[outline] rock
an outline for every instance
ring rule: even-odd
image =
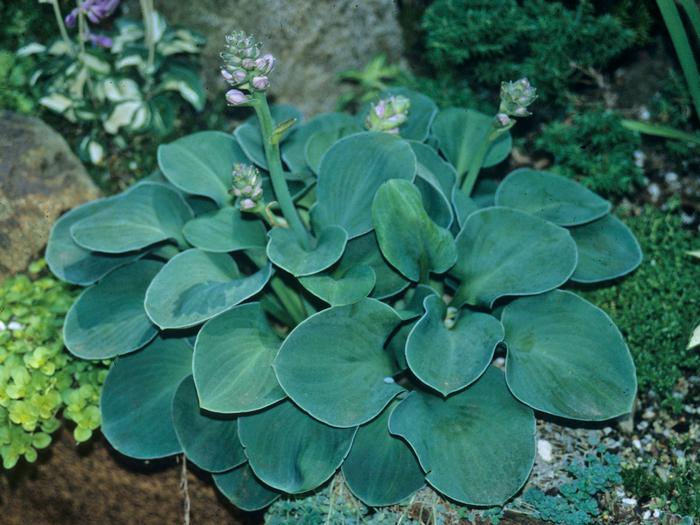
[[[0,280],[23,269],[41,252],[47,241],[51,226],[61,213],[81,203],[99,197],[99,191],[88,175],[83,166],[62,137],[41,120],[5,111],[0,113]]]
[[[226,33],[238,29],[252,33],[266,44],[264,49],[276,55],[277,64],[271,76],[272,85],[271,92],[279,102],[294,104],[308,116],[316,112],[334,110],[339,89],[336,84],[336,74],[343,70],[361,68],[378,53],[384,53],[390,61],[397,61],[402,55],[403,39],[397,16],[397,4],[391,0],[337,0],[321,2],[313,0],[250,0],[234,2],[223,0],[199,0],[195,2],[184,2],[180,0],[160,0],[157,6],[170,23],[185,26],[202,32],[209,39],[202,58],[207,88],[213,96],[224,91],[225,84],[219,75],[220,55]],[[130,17],[140,16],[137,0],[131,0],[127,6]]]

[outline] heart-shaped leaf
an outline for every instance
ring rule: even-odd
[[[643,257],[640,245],[634,235],[624,223],[612,215],[608,215],[603,218],[585,225],[572,228],[570,232],[576,243],[579,255],[578,264],[572,277],[573,281],[583,283],[594,283],[617,278],[632,272],[641,264]]]
[[[335,226],[329,226],[322,229],[318,237],[311,240],[308,248],[303,246],[293,230],[286,228],[273,228],[269,233],[269,242],[267,246],[267,256],[274,264],[295,276],[302,276],[315,274],[326,269],[340,259],[346,246],[347,234],[342,228]]]
[[[409,181],[396,179],[385,182],[377,191],[372,206],[372,219],[381,251],[388,261],[406,277],[411,280],[425,282],[430,272],[443,273],[455,264],[457,256],[454,240],[449,231],[436,225],[430,218],[423,207],[421,195],[417,188]]]
[[[466,303],[476,305],[490,306],[499,298],[505,296],[539,294],[558,287],[567,281],[573,273],[577,263],[576,245],[567,230],[537,217],[509,208],[495,207],[480,210],[470,214],[456,240],[458,260],[451,273],[462,282],[455,296],[455,307]]]
[[[85,286],[94,283],[116,268],[130,263],[144,255],[143,253],[118,254],[111,254],[92,252],[76,244],[70,233],[70,229],[75,223],[100,211],[110,206],[114,198],[108,198],[89,202],[64,214],[52,227],[46,250],[45,258],[52,273],[61,280],[74,284]]]
[[[400,319],[391,307],[373,299],[365,299],[355,304],[329,308],[311,316],[296,327],[286,338],[273,365],[282,388],[299,406],[320,421],[336,427],[353,427],[368,421],[377,415],[403,389],[391,378],[396,371],[392,363],[392,356],[382,348],[386,340]]]
[[[305,157],[306,163],[316,175],[319,173],[322,159],[326,152],[337,142],[343,138],[357,133],[363,131],[362,127],[355,123],[351,123],[334,129],[316,131],[308,140],[305,147]]]
[[[268,169],[259,122],[256,116],[253,116],[240,126],[233,132],[242,149],[249,160],[258,166],[266,170]],[[274,105],[270,108],[274,125],[276,126],[291,119],[296,119],[297,123],[302,120],[302,115],[300,111],[292,106],[286,105]],[[296,124],[286,133],[295,129],[298,124]]]
[[[401,137],[412,140],[423,142],[428,136],[432,122],[436,115],[438,110],[437,106],[434,101],[425,95],[404,87],[399,87],[386,90],[381,93],[380,98],[384,98],[390,96],[404,96],[410,100],[410,106],[406,122],[399,127],[399,133]]]
[[[573,180],[556,174],[525,168],[512,171],[499,186],[495,196],[495,205],[515,208],[532,214],[561,226],[573,226],[587,223],[603,217],[610,211],[611,205],[596,194]]]
[[[162,329],[192,327],[228,310],[259,292],[270,279],[272,272],[271,266],[267,265],[253,275],[247,276],[241,275],[234,260],[226,254],[211,253],[196,249],[191,249],[174,256],[154,278],[146,293],[145,304],[146,311],[151,320]]]
[[[195,346],[193,369],[201,406],[207,410],[220,413],[239,413],[262,409],[284,398],[285,394],[278,383],[271,365],[281,344],[280,338],[273,332],[266,319],[260,303],[251,303],[238,306],[208,321],[199,332]]]
[[[270,486],[290,494],[303,493],[314,489],[329,479],[340,465],[350,449],[356,428],[343,429],[330,427],[312,418],[287,400],[256,414],[239,418],[239,436],[246,450],[250,465],[257,477]]]
[[[451,201],[457,216],[457,223],[461,229],[463,228],[468,216],[472,213],[480,208],[478,204],[457,186],[454,186],[451,197]]]
[[[376,277],[373,269],[367,265],[351,266],[345,265],[342,258],[340,263],[330,271],[300,278],[299,282],[311,293],[333,306],[338,306],[355,303],[368,296],[371,292],[375,285]]]
[[[503,327],[497,319],[490,315],[462,309],[453,327],[447,329],[445,322],[447,308],[443,300],[434,294],[424,299],[425,314],[416,324],[410,334],[406,343],[406,357],[408,365],[419,380],[446,396],[462,389],[477,380],[489,366],[498,343],[503,340]]]
[[[355,436],[352,447],[342,466],[343,475],[351,491],[368,506],[384,506],[397,504],[425,485],[424,475],[412,451],[405,442],[389,433],[389,418],[396,405],[395,401],[383,411],[378,417],[359,428]]]
[[[444,399],[416,389],[396,407],[390,418],[390,432],[406,439],[416,453],[430,485],[449,498],[469,505],[500,506],[517,492],[525,482],[533,466],[535,454],[535,419],[532,410],[518,402],[509,392],[502,372],[491,366],[475,384],[463,391]]]
[[[227,472],[213,475],[214,482],[219,491],[239,509],[250,512],[259,510],[265,508],[277,499],[280,495],[280,493],[268,487],[256,478],[248,463]]]
[[[466,173],[472,161],[492,128],[492,117],[470,109],[451,108],[439,111],[432,124],[432,133],[437,138],[440,150],[447,159],[455,168],[459,175]],[[510,153],[512,145],[512,139],[510,133],[505,133],[492,144],[483,162],[482,167],[490,167],[503,161]]]
[[[128,456],[139,459],[156,459],[183,452],[173,426],[172,403],[175,392],[184,378],[191,374],[192,349],[185,339],[158,338],[138,352],[120,357],[113,363],[103,386],[101,397],[102,433],[116,450]]]
[[[416,142],[410,142],[417,159],[417,175],[415,182],[423,197],[423,204],[430,217],[441,227],[449,228],[454,218],[450,198],[451,192],[456,180],[456,173],[453,167],[441,159],[435,150],[424,144]]]
[[[386,181],[397,178],[413,180],[416,172],[416,160],[408,142],[388,133],[370,132],[363,132],[342,139],[332,146],[324,156],[320,169],[318,184],[316,189],[317,199],[313,217],[315,223],[323,226],[334,225],[343,227],[351,238],[357,237],[372,230],[371,205],[377,189]]]
[[[255,248],[264,248],[266,244],[266,229],[260,220],[242,215],[239,209],[228,206],[216,211],[191,220],[184,226],[183,233],[187,241],[195,247],[206,251],[222,253]]]
[[[168,144],[162,145],[158,148],[158,162],[163,175],[176,187],[189,194],[205,196],[214,200],[220,207],[231,201],[230,193],[232,168],[235,163],[247,163],[248,159],[234,137],[226,133],[215,131],[204,131],[183,137]]]
[[[156,336],[157,330],[146,314],[143,306],[145,293],[151,281],[163,265],[157,261],[143,260],[115,270],[94,286],[84,291],[72,306],[66,317],[64,325],[64,342],[71,353],[83,359],[107,359],[132,352],[144,346]]]
[[[502,315],[502,322],[505,328],[505,339],[508,349],[506,367],[508,385],[515,396],[535,409],[565,418],[590,421],[606,420],[630,412],[636,392],[636,381],[634,364],[620,332],[609,317],[601,310],[573,293],[557,290],[542,295],[518,299],[506,306]]]
[[[211,472],[224,472],[245,463],[246,459],[243,449],[238,437],[237,422],[236,418],[216,418],[208,415],[200,409],[198,397],[192,376],[187,376],[181,383],[174,396],[172,410],[174,427],[178,440],[188,459],[202,469]]]
[[[422,316],[424,312],[424,302],[427,297],[437,295],[435,290],[428,285],[420,284],[408,290],[402,299],[394,304],[394,309],[403,321],[414,319]]]
[[[299,126],[293,131],[285,142],[282,148],[282,158],[291,171],[301,171],[307,169],[306,154],[306,147],[309,140],[315,133],[338,130],[353,125],[356,120],[351,116],[344,113],[329,113],[319,115]]]
[[[120,253],[138,250],[162,241],[173,240],[182,246],[185,242],[182,233],[183,225],[195,215],[179,193],[173,189],[161,184],[144,182],[139,184],[111,201],[109,206],[74,223],[70,229],[72,237],[78,245],[89,250],[111,253]]]

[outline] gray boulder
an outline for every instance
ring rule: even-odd
[[[6,111],[0,113],[0,280],[14,273],[24,270],[32,260],[39,256],[47,241],[51,226],[61,213],[81,203],[99,197],[99,191],[88,175],[84,167],[61,136],[41,120]]]

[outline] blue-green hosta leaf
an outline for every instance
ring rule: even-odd
[[[240,273],[235,262],[229,255],[207,252],[197,249],[190,249],[172,258],[154,278],[146,293],[145,304],[146,311],[151,320],[162,329],[192,327],[232,308],[262,290],[272,274],[271,265],[266,266],[254,274],[247,276]]]
[[[506,344],[508,348],[506,365],[508,385],[515,396],[535,409],[565,418],[590,421],[606,420],[630,412],[636,392],[636,381],[634,364],[620,332],[609,317],[599,308],[570,292],[556,290],[546,294],[518,299],[506,306],[502,315]]]
[[[347,233],[342,228],[335,226],[329,226],[322,229],[317,237],[312,239],[308,248],[302,245],[294,231],[288,228],[274,228],[269,233],[269,242],[267,246],[267,256],[274,264],[295,276],[303,276],[315,274],[328,268],[341,258],[347,242]]]
[[[254,474],[248,463],[229,471],[224,473],[213,475],[213,479],[216,486],[221,493],[238,508],[250,512],[259,510],[265,508],[273,502],[280,496],[280,492],[276,491],[262,483]]]
[[[194,214],[181,195],[174,189],[158,183],[143,182],[136,185],[113,200],[109,206],[74,223],[69,230],[75,242],[82,247],[90,250],[108,253],[121,253],[138,250],[162,241],[173,240],[181,245],[185,243],[182,233],[182,228],[187,221],[193,218]]]
[[[402,299],[394,304],[394,309],[403,321],[411,320],[422,316],[424,312],[424,302],[427,297],[437,295],[436,291],[428,285],[420,284],[408,290]]]
[[[116,268],[130,263],[144,255],[143,253],[111,254],[92,252],[76,244],[70,233],[70,229],[75,223],[108,207],[114,198],[108,198],[89,202],[64,214],[52,227],[46,250],[45,257],[49,267],[53,274],[67,282],[84,286],[94,283]]]
[[[377,415],[403,388],[394,382],[392,376],[396,373],[391,356],[382,346],[400,319],[391,307],[373,299],[365,299],[355,304],[329,308],[311,316],[296,327],[286,338],[273,365],[281,386],[296,404],[320,421],[338,427],[353,427],[368,421]]]
[[[585,225],[572,228],[570,232],[577,245],[579,256],[578,264],[572,277],[573,281],[583,283],[594,283],[617,278],[632,272],[641,264],[643,256],[640,246],[634,235],[625,224],[613,215],[607,215],[601,219]]]
[[[391,134],[375,132],[363,132],[342,139],[332,146],[324,156],[321,165],[316,193],[318,202],[314,209],[314,222],[322,226],[335,225],[343,227],[348,233],[349,238],[354,238],[372,230],[371,205],[377,190],[386,181],[397,178],[413,181],[416,171],[416,160],[410,145],[405,141]]]
[[[268,169],[260,127],[256,116],[252,116],[243,124],[234,131],[235,136],[242,149],[250,161],[260,167],[266,170]],[[285,105],[273,105],[271,108],[271,113],[274,125],[278,125],[290,119],[296,119],[297,123],[284,134],[287,135],[290,131],[295,130],[302,118],[301,112],[293,106]]]
[[[438,139],[439,149],[460,175],[466,173],[472,160],[476,155],[482,143],[491,131],[492,117],[470,109],[449,108],[439,111],[432,124],[432,133]],[[510,153],[512,145],[512,139],[510,133],[505,133],[492,144],[483,162],[482,167],[490,167],[503,161]]]
[[[101,398],[102,432],[112,446],[118,451],[128,456],[139,459],[156,459],[183,452],[173,427],[172,401],[178,387],[184,378],[192,373],[192,349],[185,339],[157,338],[146,347],[138,352],[120,357],[113,364],[104,383]]]
[[[506,296],[539,294],[553,289],[565,283],[573,273],[577,263],[576,245],[568,231],[547,221],[514,209],[495,207],[480,210],[470,214],[456,239],[458,262],[450,273],[462,281],[455,297],[455,307],[466,303],[476,305],[491,306],[498,298]]]
[[[237,419],[231,418],[212,417],[200,409],[197,392],[192,376],[187,376],[180,384],[174,395],[172,409],[174,429],[179,442],[188,460],[204,470],[211,472],[223,472],[229,470],[245,463],[246,457],[238,437]]]
[[[449,498],[465,504],[484,506],[500,506],[517,492],[525,482],[533,465],[535,456],[535,418],[532,410],[518,402],[509,392],[502,372],[491,366],[477,382],[465,390],[447,398],[442,398],[416,389],[396,407],[390,418],[390,432],[406,439],[416,453],[430,485]]]
[[[430,272],[443,273],[455,264],[457,256],[454,240],[449,231],[436,225],[430,218],[423,207],[420,192],[410,181],[396,179],[385,182],[377,191],[372,206],[372,219],[381,251],[388,261],[407,278],[414,281],[425,280]]]
[[[272,367],[272,363],[281,344],[280,338],[273,332],[266,319],[260,303],[251,303],[238,306],[208,321],[199,332],[195,346],[193,369],[201,406],[207,410],[220,413],[233,413],[248,412],[264,408],[284,398],[285,394],[278,383]]]
[[[210,197],[221,207],[231,201],[230,195],[232,166],[236,163],[248,163],[248,159],[234,137],[226,133],[215,131],[204,131],[180,138],[168,144],[161,145],[158,149],[158,162],[163,175],[176,187],[189,194]]]
[[[456,181],[456,172],[452,166],[440,158],[435,150],[424,144],[411,141],[411,146],[417,158],[417,175],[415,182],[423,197],[423,202],[429,216],[441,227],[449,228],[454,218],[450,198],[451,193]]]
[[[272,487],[290,494],[309,492],[329,479],[340,465],[350,449],[356,428],[339,429],[331,427],[314,419],[294,405],[291,401],[287,400],[256,414],[239,418],[239,436],[246,450],[250,465],[256,476]]]
[[[306,158],[306,147],[309,140],[315,133],[338,130],[353,125],[356,120],[351,116],[344,113],[325,113],[317,116],[299,126],[292,132],[284,143],[282,149],[282,158],[290,170],[295,171],[300,171],[308,169]]]
[[[423,142],[428,136],[432,122],[436,115],[438,110],[437,106],[433,100],[422,94],[404,87],[391,88],[381,93],[380,98],[399,95],[403,96],[409,99],[411,104],[408,113],[407,121],[399,127],[399,133],[402,138]]]
[[[255,248],[264,248],[267,240],[265,227],[260,220],[242,214],[238,208],[227,206],[216,211],[191,220],[183,227],[183,233],[187,241],[195,247],[206,251],[222,253]]]
[[[368,296],[376,284],[376,276],[374,270],[369,266],[362,264],[358,266],[350,266],[343,263],[343,258],[338,265],[330,271],[299,278],[299,282],[312,294],[333,306],[338,306],[355,303]]]
[[[378,417],[359,428],[354,438],[352,447],[342,466],[343,475],[351,491],[368,506],[384,506],[397,504],[425,485],[425,478],[414,454],[405,442],[389,433],[388,425],[390,416],[397,403],[393,402]]]
[[[611,207],[610,203],[573,180],[556,174],[527,168],[522,168],[511,172],[500,184],[495,196],[495,205],[518,209],[532,214],[561,226],[574,226],[587,223],[600,218],[607,214]]]
[[[351,123],[344,126],[333,129],[317,131],[308,139],[305,148],[305,159],[306,163],[316,175],[319,173],[322,159],[326,152],[337,142],[341,139],[350,135],[363,131],[362,127],[355,123]]]
[[[64,327],[64,342],[72,354],[84,359],[106,359],[132,352],[144,346],[156,336],[157,330],[146,314],[143,305],[145,293],[152,280],[163,265],[157,261],[143,260],[118,269],[109,274],[97,284],[83,292],[73,305],[66,316]]]
[[[457,216],[457,224],[460,229],[463,227],[469,215],[480,208],[476,202],[457,186],[454,186],[451,197],[451,201]]]
[[[375,231],[348,241],[345,252],[340,263],[349,267],[364,265],[371,267],[376,277],[376,284],[370,296],[377,299],[383,299],[394,295],[408,287],[410,283],[405,279],[388,264],[382,255],[378,246]]]
[[[418,321],[408,337],[406,344],[406,356],[407,364],[419,380],[446,396],[462,389],[477,380],[489,366],[498,343],[503,340],[504,331],[500,322],[493,316],[464,309],[459,312],[455,325],[449,329],[444,324],[447,308],[444,302],[436,294],[425,299],[425,315]]]

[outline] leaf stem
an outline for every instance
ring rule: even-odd
[[[273,291],[296,324],[301,323],[306,317],[302,302],[299,296],[290,288],[286,285],[280,277],[275,276],[270,280],[270,284]]]
[[[253,106],[256,112],[260,125],[265,153],[273,189],[281,210],[286,220],[304,247],[308,247],[310,243],[310,235],[303,224],[292,199],[285,179],[280,158],[279,144],[273,140],[274,124],[266,97],[264,92],[255,91],[253,95]]]
[[[149,91],[152,83],[153,70],[154,66],[155,55],[154,20],[154,11],[153,0],[140,0],[140,4],[141,8],[144,27],[144,39],[148,52],[145,72],[146,88],[147,93]]]
[[[488,132],[484,138],[476,154],[470,163],[468,168],[467,175],[461,185],[462,190],[469,196],[470,196],[476,183],[479,174],[489,150],[492,145],[503,133],[507,131],[507,128],[499,129],[492,124]]]
[[[74,57],[76,56],[74,45],[70,39],[66,29],[64,20],[57,0],[51,0],[51,3],[56,20],[61,36],[68,48],[70,55]]]

